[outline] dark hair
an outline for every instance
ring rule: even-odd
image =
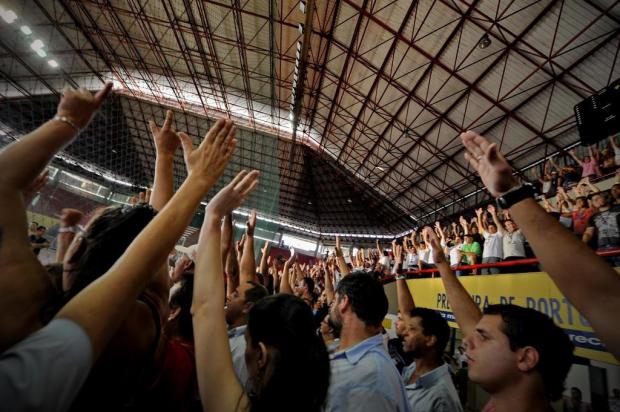
[[[146,204],[140,204],[133,207],[108,207],[97,217],[93,220],[83,237],[84,243],[81,247],[76,266],[77,278],[65,298],[70,299],[95,280],[108,271],[111,267],[126,250],[131,243],[155,216],[156,211]]]
[[[509,304],[505,305],[490,305],[483,312],[488,315],[501,315],[503,322],[502,332],[508,337],[512,351],[528,346],[532,346],[538,351],[539,359],[535,369],[540,373],[548,399],[552,401],[558,400],[562,395],[564,388],[564,382],[572,363],[574,346],[566,334],[546,315],[533,309]]]
[[[258,392],[250,395],[251,403],[251,411],[289,411],[294,404],[296,411],[309,412],[317,412],[322,410],[326,398],[329,385],[330,371],[328,354],[322,339],[316,335],[311,308],[297,296],[286,294],[278,294],[261,299],[250,309],[247,327],[252,346],[256,347],[261,342],[272,349],[272,358],[268,366],[267,381],[263,382]]]
[[[435,336],[436,340],[435,349],[438,359],[441,359],[443,352],[444,352],[450,336],[450,329],[446,320],[436,311],[428,308],[416,307],[410,311],[410,317],[418,317],[422,320],[420,323],[423,329],[423,334],[426,336]]]
[[[256,303],[261,299],[269,295],[267,289],[262,285],[253,281],[247,281],[248,285],[249,284],[253,286],[245,291],[244,298],[246,302]]]
[[[308,277],[303,277],[302,281],[303,281],[306,287],[311,294],[314,294],[315,284],[314,280],[312,278]]]
[[[380,326],[388,310],[388,301],[383,288],[382,284],[367,273],[362,271],[355,271],[342,279],[339,283],[335,291],[340,297],[347,296],[351,304],[352,309],[359,319],[363,321],[368,326]]]
[[[39,226],[37,226],[37,230],[46,230],[46,227],[41,225]]]
[[[193,341],[193,327],[191,309],[194,284],[194,272],[184,272],[179,281],[180,286],[171,296],[169,305],[171,309],[175,309],[179,308],[180,312],[178,316],[178,329],[179,337],[186,341]]]

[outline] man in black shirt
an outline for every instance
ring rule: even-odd
[[[36,234],[30,235],[30,239],[31,247],[35,255],[39,255],[41,249],[49,247],[49,241],[44,237],[46,230],[46,226],[38,226],[36,230]]]
[[[593,205],[598,209],[598,212],[592,215],[589,220],[585,231],[583,235],[583,240],[586,244],[593,240],[597,250],[608,250],[620,248],[620,206],[612,204],[609,193],[604,192],[602,193],[596,193],[592,198]],[[607,257],[611,264],[615,266],[620,266],[620,257]]]

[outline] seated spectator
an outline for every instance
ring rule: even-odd
[[[30,235],[30,241],[31,247],[35,255],[38,256],[41,250],[50,246],[49,241],[44,237],[46,232],[46,226],[38,226],[34,235]]]
[[[393,363],[384,347],[381,331],[381,324],[387,312],[388,304],[382,285],[368,274],[361,272],[355,272],[346,276],[339,282],[335,292],[336,296],[330,312],[331,321],[340,329],[340,344],[336,352],[331,357],[331,380],[326,411],[410,411],[403,383]]]
[[[470,265],[474,265],[478,263],[481,255],[482,254],[482,250],[478,242],[474,242],[473,237],[471,234],[466,233],[464,236],[464,243],[461,248],[461,254],[463,257],[465,264]],[[473,269],[472,273],[476,274],[478,269]]]
[[[246,361],[250,384],[246,391],[235,375],[225,326],[224,291],[223,269],[221,255],[221,220],[242,202],[257,185],[258,171],[249,173],[242,171],[209,202],[200,235],[193,303],[195,345],[199,388],[204,411],[225,411],[244,410],[281,411],[290,410],[292,404],[299,411],[320,411],[323,407],[329,380],[328,355],[324,344],[315,332],[311,309],[299,298],[286,294],[270,296],[257,301],[249,312],[246,333]]]

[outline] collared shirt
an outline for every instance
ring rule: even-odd
[[[384,348],[382,334],[377,334],[345,350],[334,353],[330,357],[331,377],[327,403],[326,412],[345,411],[367,411],[371,412],[392,411],[397,412],[410,411],[403,383],[389,355]]]
[[[463,410],[455,387],[449,372],[449,364],[444,364],[425,374],[417,378],[415,382],[411,384],[407,383],[417,368],[414,362],[404,369],[402,373],[403,380],[406,385],[406,392],[411,409],[417,412],[433,411],[446,412],[462,412]]]
[[[247,325],[242,325],[228,330],[229,343],[231,351],[234,370],[237,377],[244,388],[248,380],[248,374],[245,359],[246,341],[244,336]]]

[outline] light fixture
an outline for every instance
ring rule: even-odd
[[[490,38],[487,34],[484,34],[480,40],[478,44],[478,47],[481,49],[486,49],[492,42]]]
[[[33,41],[30,46],[33,50],[37,51],[43,48],[44,46],[43,40],[37,39]]]
[[[38,55],[43,58],[47,56],[47,54],[43,49],[40,49],[36,50],[37,55]]]
[[[305,14],[306,10],[306,2],[302,0],[300,2],[300,8],[301,12]]]
[[[57,68],[59,65],[57,61],[53,59],[49,60],[48,59],[48,64],[53,68]]]
[[[347,200],[348,203],[352,203],[352,201],[349,197]]]
[[[5,22],[11,24],[17,19],[17,17],[16,13],[12,10],[7,10],[1,9],[0,11],[0,15]]]
[[[32,33],[32,31],[29,26],[26,25],[22,25],[20,28],[21,32],[26,35],[31,35]]]

